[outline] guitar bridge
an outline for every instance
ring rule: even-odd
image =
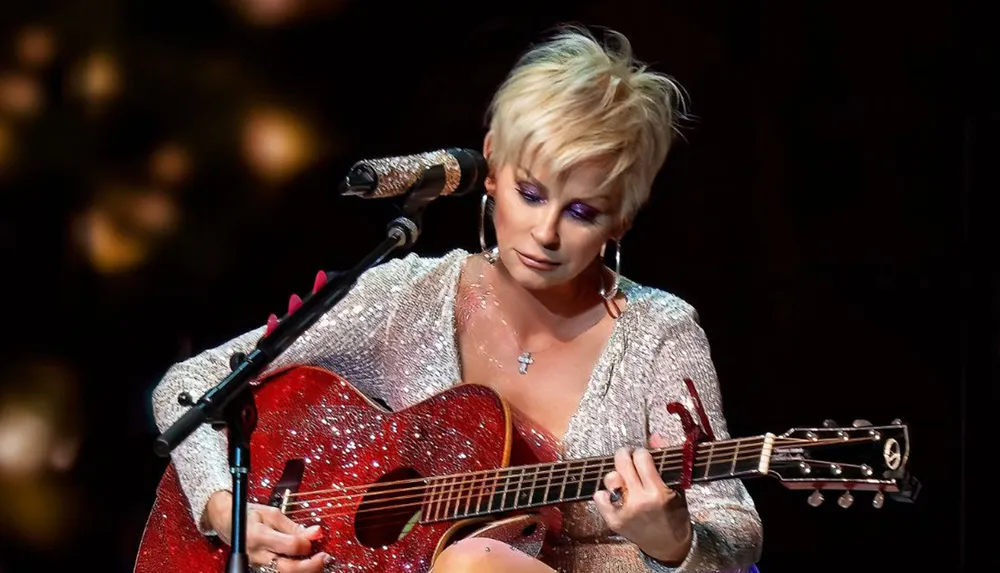
[[[298,492],[304,474],[305,464],[304,459],[293,459],[286,462],[281,476],[278,482],[272,490],[268,505],[279,508],[285,514],[288,504],[290,495]]]

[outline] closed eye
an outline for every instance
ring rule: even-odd
[[[598,210],[588,205],[577,202],[570,205],[567,212],[573,218],[581,222],[588,223],[594,223],[600,213]],[[528,183],[517,183],[516,188],[518,193],[525,202],[529,204],[538,204],[543,203],[545,199],[534,184]]]

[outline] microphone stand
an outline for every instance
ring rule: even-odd
[[[409,249],[419,237],[424,209],[443,191],[445,180],[442,166],[434,166],[425,170],[423,176],[410,188],[402,208],[403,214],[388,224],[386,237],[350,270],[339,274],[303,300],[301,307],[281,319],[273,331],[261,339],[248,355],[237,353],[230,358],[231,373],[195,402],[186,393],[179,397],[180,404],[191,407],[155,440],[154,452],[165,458],[202,424],[208,424],[217,430],[227,429],[229,461],[233,487],[231,550],[226,569],[227,573],[251,573],[246,546],[247,491],[250,468],[250,444],[257,421],[257,409],[250,383],[257,376],[323,315],[345,296],[364,272],[379,264],[396,250]],[[351,187],[357,188],[356,180]]]

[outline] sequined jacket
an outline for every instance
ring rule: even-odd
[[[291,365],[314,364],[337,372],[367,394],[384,401],[394,410],[405,408],[453,385],[461,378],[455,330],[455,304],[460,272],[469,253],[456,249],[437,259],[411,255],[386,262],[362,275],[353,290],[272,363],[262,376]],[[663,407],[670,401],[691,402],[683,378],[694,380],[717,439],[729,438],[709,345],[692,306],[675,296],[622,278],[620,287],[628,301],[591,376],[577,412],[572,416],[562,444],[565,459],[609,455],[622,445],[643,446],[655,431],[672,443],[681,444],[685,436],[676,418]],[[680,573],[747,571],[759,558],[762,540],[761,522],[752,499],[739,480],[695,484],[686,494],[693,525],[693,545],[686,559],[678,568],[667,568],[647,558],[636,546],[608,529],[592,502],[571,503],[563,508],[564,534],[569,542],[554,549],[542,560],[563,573],[673,571]],[[153,392],[154,419],[162,432],[185,411],[175,398],[183,391],[198,397],[229,373],[228,359],[233,352],[249,352],[265,331],[263,326],[169,368]],[[200,529],[209,534],[200,521],[209,496],[216,491],[231,489],[224,435],[206,427],[198,430],[174,451],[171,458]]]

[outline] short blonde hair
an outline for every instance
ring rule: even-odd
[[[490,159],[492,166],[519,165],[521,161],[544,157],[554,175],[562,176],[575,165],[594,161],[606,163],[609,171],[606,185],[621,192],[622,223],[629,223],[648,199],[653,180],[664,163],[684,113],[684,95],[681,87],[670,76],[648,70],[646,65],[633,58],[630,42],[624,35],[614,31],[606,31],[612,43],[601,44],[587,29],[575,26],[563,26],[547,41],[532,48],[523,55],[495,94],[488,113],[492,152]]]

